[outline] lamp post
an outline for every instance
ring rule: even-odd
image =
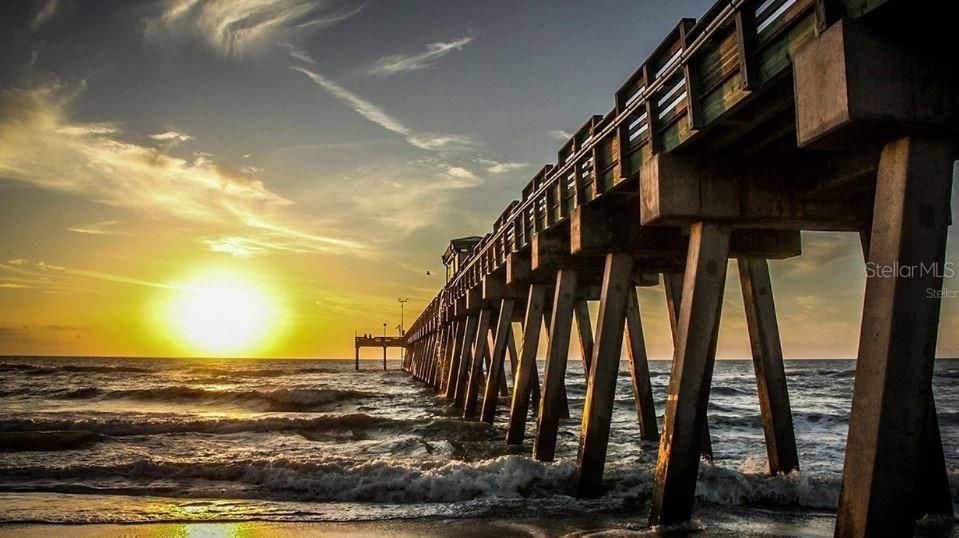
[[[397,299],[401,307],[401,317],[399,329],[400,337],[405,336],[404,321],[404,311],[405,303],[409,301],[409,297],[400,297]],[[401,359],[405,359],[405,346],[401,346]]]

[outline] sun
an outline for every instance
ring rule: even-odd
[[[234,274],[217,272],[196,277],[177,287],[176,295],[167,303],[165,315],[167,325],[185,346],[193,352],[219,356],[247,354],[260,349],[277,326],[278,309],[272,297],[263,289],[249,280]]]

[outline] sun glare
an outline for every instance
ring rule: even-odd
[[[192,280],[180,285],[177,294],[168,304],[166,310],[166,324],[191,351],[211,355],[233,355],[250,353],[260,349],[277,326],[278,310],[270,295],[254,283],[232,274],[210,274]]]

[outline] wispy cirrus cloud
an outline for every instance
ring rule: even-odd
[[[132,235],[131,233],[115,228],[121,221],[114,220],[68,227],[67,230],[77,233],[92,235]]]
[[[461,50],[474,39],[470,36],[465,36],[448,42],[439,42],[428,44],[425,51],[414,54],[398,54],[386,56],[376,61],[368,70],[368,74],[384,77],[432,68],[438,60],[452,52]]]
[[[551,130],[547,132],[548,136],[556,140],[565,141],[572,137],[572,133],[567,132],[563,130]]]
[[[295,42],[321,29],[343,21],[361,12],[365,4],[332,0],[320,1],[314,0],[169,0],[163,3],[159,14],[145,20],[145,34],[148,41],[159,46],[177,46],[190,41],[200,41],[220,57],[233,60],[244,60],[267,53],[279,42]]]
[[[478,158],[477,162],[484,167],[487,173],[496,175],[499,174],[503,174],[523,169],[529,166],[529,163],[500,162],[492,159],[482,158]]]
[[[31,28],[33,31],[37,31],[56,16],[59,6],[59,0],[46,0],[40,7],[31,21]]]
[[[198,153],[190,160],[171,156],[156,149],[123,140],[117,128],[105,124],[82,124],[69,122],[66,106],[76,94],[58,85],[28,90],[0,90],[0,178],[28,183],[40,188],[70,193],[99,203],[131,210],[142,216],[156,218],[173,218],[198,224],[212,234],[234,237],[251,236],[266,249],[274,251],[341,252],[347,249],[354,252],[365,249],[365,245],[347,238],[342,230],[328,230],[327,234],[304,226],[300,219],[288,211],[294,202],[268,188],[255,172],[234,170],[218,164],[210,154]],[[101,234],[113,232],[111,220],[73,228],[76,233]]]
[[[149,135],[151,139],[156,140],[162,143],[165,143],[169,146],[177,146],[194,139],[194,137],[185,133],[173,130],[163,132]]]
[[[353,110],[369,121],[378,125],[387,130],[405,137],[406,141],[412,145],[419,148],[432,151],[458,149],[462,149],[471,145],[471,139],[457,135],[416,132],[408,127],[376,105],[363,99],[354,93],[344,88],[332,80],[313,70],[298,66],[291,66],[290,68],[303,74],[334,97],[345,103]]]

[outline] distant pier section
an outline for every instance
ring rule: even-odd
[[[387,348],[391,347],[404,348],[406,344],[406,338],[403,336],[383,336],[361,335],[355,335],[355,369],[359,371],[359,360],[360,348],[367,347],[382,348],[383,352],[383,369],[387,370],[386,360]]]

